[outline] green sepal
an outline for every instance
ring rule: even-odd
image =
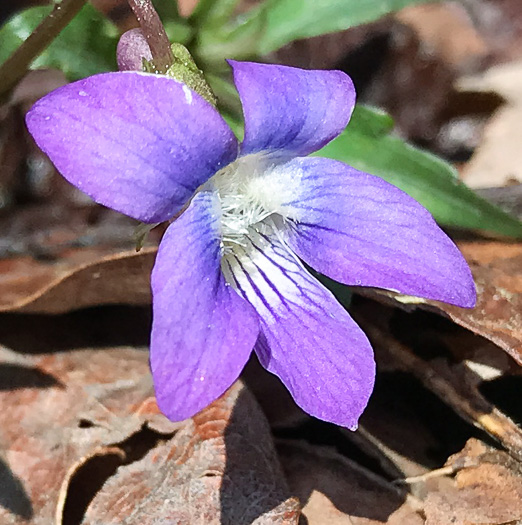
[[[203,73],[197,66],[187,48],[183,45],[179,43],[172,43],[171,48],[174,58],[172,63],[164,74],[184,84],[203,98],[216,108],[217,100],[205,78]],[[144,60],[144,71],[151,73],[160,73],[155,67],[153,61]]]

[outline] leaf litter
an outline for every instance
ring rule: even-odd
[[[458,242],[475,275],[479,299],[477,309],[468,311],[432,302],[407,302],[382,293],[354,297],[353,312],[375,345],[379,372],[374,396],[355,434],[313,419],[300,410],[277,381],[252,360],[239,383],[197,417],[175,425],[158,413],[148,368],[149,276],[160,232],[154,233],[145,250],[133,252],[133,223],[83,200],[60,179],[27,139],[20,124],[21,112],[38,96],[43,77],[28,79],[11,105],[1,108],[0,191],[3,207],[0,270],[0,523],[12,524],[209,523],[410,524],[508,524],[522,520],[522,444],[520,399],[522,352],[521,245],[501,239],[465,238]],[[501,116],[519,106],[507,95],[508,77],[488,74],[490,66],[522,59],[520,7],[516,0],[480,1],[419,6],[362,28],[294,43],[277,53],[288,63],[350,67],[358,78],[365,101],[386,107],[397,120],[400,134],[458,162],[469,181],[484,152],[497,150],[491,138],[500,119],[504,133],[516,135],[516,120]],[[482,168],[481,186],[497,186],[509,180],[517,150],[510,149],[500,170]],[[381,57],[372,75],[363,65],[371,55]],[[45,77],[49,83],[60,81],[55,73]],[[462,87],[470,74],[477,82]]]

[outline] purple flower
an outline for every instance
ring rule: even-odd
[[[223,118],[211,105],[184,85],[166,77],[135,72],[105,73],[62,87],[39,101],[27,115],[28,129],[59,170],[72,183],[100,203],[147,223],[156,223],[180,216],[168,227],[160,246],[152,276],[153,324],[151,339],[151,364],[159,406],[171,420],[187,419],[221,395],[237,379],[253,348],[263,366],[282,380],[299,406],[316,417],[354,429],[373,388],[375,365],[368,339],[330,292],[305,270],[301,260],[322,273],[345,284],[379,287],[468,307],[474,306],[475,290],[469,268],[452,241],[439,229],[428,212],[405,193],[380,179],[330,159],[305,157],[335,138],[347,125],[356,100],[351,79],[340,71],[308,71],[281,66],[230,61],[243,106],[246,133],[241,146]]]

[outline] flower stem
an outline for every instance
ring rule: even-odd
[[[10,91],[25,75],[34,59],[45,50],[45,49],[76,15],[88,0],[63,0],[56,3],[53,10],[49,14],[35,29],[13,54],[0,66],[0,98]]]
[[[158,73],[165,73],[173,63],[174,59],[169,40],[164,27],[155,8],[150,0],[128,0],[128,3],[133,11],[140,25],[151,51],[155,68]]]

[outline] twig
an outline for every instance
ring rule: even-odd
[[[81,9],[88,0],[63,0],[56,4],[51,12],[35,29],[31,34],[20,46],[0,67],[0,97],[2,97],[12,89],[25,75],[34,59],[46,49],[46,48],[67,25]]]
[[[405,478],[396,479],[392,483],[396,485],[411,484],[421,482],[425,482],[430,479],[445,476],[449,476],[455,474],[455,470],[452,466],[448,466],[437,469],[428,472],[417,476],[412,476]]]

